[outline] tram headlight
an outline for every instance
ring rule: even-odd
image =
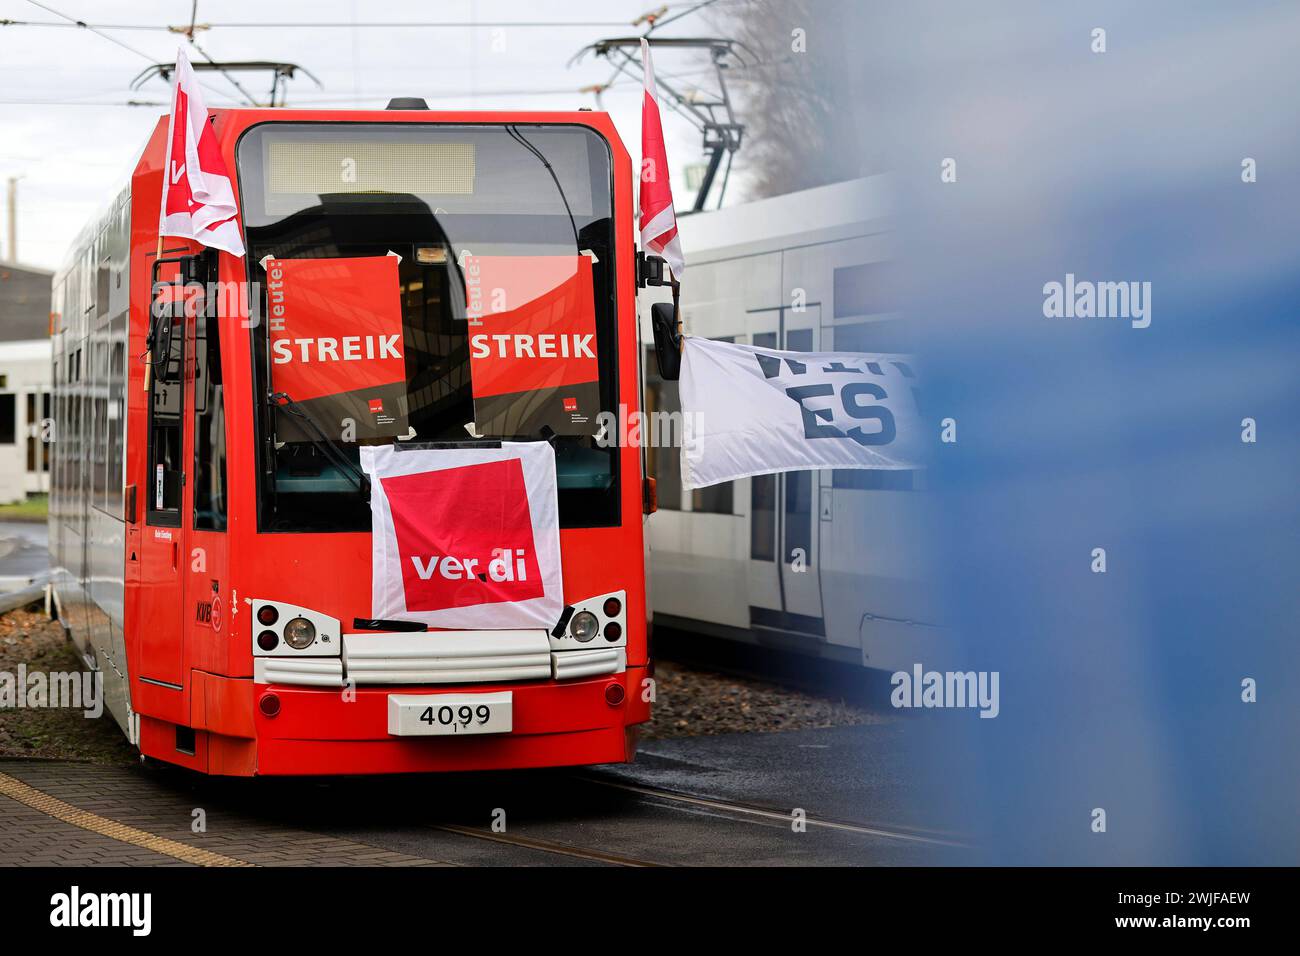
[[[595,615],[587,611],[581,611],[574,615],[570,622],[569,629],[571,637],[582,644],[594,639],[599,631],[599,621]]]
[[[288,645],[296,650],[302,650],[308,647],[316,640],[316,628],[310,621],[302,617],[296,617],[285,624],[284,631],[284,640]]]

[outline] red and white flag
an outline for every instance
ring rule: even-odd
[[[169,122],[166,168],[164,172],[159,235],[183,237],[243,257],[245,250],[237,219],[238,210],[230,177],[220,151],[195,74],[183,50],[178,50],[172,110]]]
[[[665,257],[676,277],[684,275],[685,265],[678,237],[667,158],[652,62],[648,42],[643,37],[641,47],[644,70],[644,93],[642,127],[642,162],[639,201],[640,207],[640,232],[643,249]]]

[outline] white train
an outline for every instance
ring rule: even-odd
[[[941,639],[923,582],[919,524],[923,516],[923,471],[829,470],[762,476],[688,492],[680,484],[679,448],[647,448],[649,472],[657,478],[659,511],[650,522],[651,604],[658,625],[800,652],[873,668],[909,668]],[[681,293],[684,329],[691,335],[796,351],[910,352],[912,346],[890,282],[887,178],[871,177],[682,218],[678,223],[688,266]],[[652,348],[644,350],[646,411],[678,411],[677,383],[660,380]],[[650,343],[649,296],[642,296],[642,336]]]

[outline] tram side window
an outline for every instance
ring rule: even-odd
[[[124,515],[124,504],[122,492],[125,448],[124,439],[125,413],[125,388],[126,372],[125,313],[114,318],[112,325],[112,342],[110,358],[107,413],[109,438],[108,474],[109,500],[109,512],[120,519]]]
[[[150,415],[148,473],[144,483],[148,503],[147,522],[152,525],[179,527],[183,473],[182,448],[183,378],[182,374],[184,337],[182,327],[178,326],[165,356],[154,356],[149,411]]]
[[[217,319],[201,313],[197,316],[195,368],[194,449],[194,529],[226,530],[227,501],[226,434],[220,348],[219,327]]]
[[[107,472],[108,423],[107,406],[107,343],[104,333],[98,332],[92,336],[89,354],[92,378],[91,396],[89,400],[90,450],[92,506],[104,511],[109,509],[111,484]]]

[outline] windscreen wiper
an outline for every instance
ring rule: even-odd
[[[581,244],[576,226],[576,221],[561,183],[551,164],[537,147],[524,137],[515,125],[507,124],[505,128],[508,134],[540,161],[552,178],[570,220],[576,248],[581,249]]]
[[[339,468],[347,473],[356,485],[358,493],[368,499],[370,490],[370,482],[366,474],[346,457],[335,440],[328,437],[315,419],[285,392],[272,392],[269,397],[274,407],[285,410],[307,424],[315,432],[317,437],[307,436],[309,441]]]

